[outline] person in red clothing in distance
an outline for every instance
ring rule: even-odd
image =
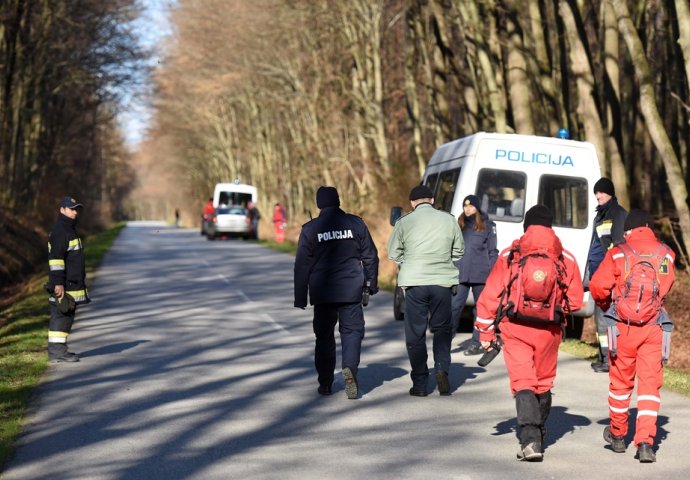
[[[629,213],[624,223],[625,241],[609,250],[590,282],[589,289],[596,303],[606,312],[609,328],[609,392],[608,396],[610,425],[604,429],[604,438],[614,452],[623,453],[626,449],[625,438],[628,432],[628,411],[634,384],[637,377],[637,414],[634,443],[637,448],[637,457],[641,463],[651,463],[656,461],[653,445],[657,430],[656,423],[661,401],[659,392],[663,382],[663,364],[670,350],[670,334],[674,326],[663,307],[663,300],[670,290],[675,280],[674,264],[675,256],[671,249],[657,239],[652,229],[653,219],[648,212],[637,209]],[[656,274],[637,276],[634,272],[642,271],[645,263],[652,270],[656,270]],[[643,288],[635,287],[649,281],[654,282],[654,286]],[[633,309],[624,308],[632,300]]]
[[[518,460],[533,461],[542,461],[545,424],[551,408],[551,391],[556,376],[558,351],[563,332],[563,322],[567,314],[581,308],[584,292],[581,275],[574,256],[564,248],[552,228],[553,216],[549,209],[542,205],[536,205],[526,212],[523,226],[526,233],[501,252],[486,281],[486,285],[478,301],[475,326],[479,332],[482,347],[488,351],[496,348],[496,323],[499,322],[505,363],[509,375],[511,394],[515,396],[520,447],[517,456]],[[519,282],[514,280],[521,257],[527,259],[531,252],[540,252],[539,256],[557,259],[549,264],[558,263],[558,280],[551,280],[553,301],[544,320],[528,319],[512,314],[506,299]],[[544,271],[536,270],[532,274],[536,281],[543,281],[548,275]]]

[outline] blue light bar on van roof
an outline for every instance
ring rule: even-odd
[[[565,128],[560,128],[557,133],[557,137],[563,139],[568,139],[570,138],[570,134],[569,130]]]

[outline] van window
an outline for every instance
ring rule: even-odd
[[[424,183],[424,184],[430,188],[432,192],[435,192],[438,181],[438,177],[439,177],[438,173],[434,173],[436,174],[430,174],[426,179]]]
[[[583,178],[552,175],[543,175],[540,180],[538,202],[548,207],[553,213],[554,218],[553,226],[583,229],[587,227],[589,210],[587,180]]]
[[[436,190],[429,182],[432,177],[427,178],[427,185],[435,192],[434,203],[434,208],[443,210],[450,212],[451,210],[457,184],[460,173],[460,169],[444,171],[439,174],[437,183],[438,183]]]
[[[252,195],[247,193],[234,192],[230,191],[221,191],[219,195],[219,205],[237,205],[246,206],[248,202],[252,200]]]
[[[481,211],[488,214],[491,220],[514,222],[522,222],[524,211],[524,203],[527,177],[524,172],[490,169],[480,169],[475,192],[481,201]]]

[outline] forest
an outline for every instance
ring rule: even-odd
[[[272,0],[178,0],[171,3],[170,20],[173,33],[166,41],[164,57],[144,76],[146,54],[136,42],[129,25],[142,9],[137,0],[5,0],[0,8],[0,209],[45,220],[54,217],[53,203],[67,190],[89,204],[96,219],[170,218],[175,207],[182,207],[184,223],[196,226],[201,208],[216,182],[237,179],[260,188],[260,209],[267,214],[276,201],[287,206],[293,235],[315,209],[314,193],[321,184],[337,186],[346,209],[385,227],[389,206],[403,202],[438,144],[479,131],[510,132],[550,136],[567,127],[573,139],[592,142],[598,153],[603,174],[613,179],[619,201],[625,206],[649,209],[679,245],[690,245],[690,220],[687,189],[690,134],[690,11],[687,0]],[[144,77],[152,81],[154,122],[138,149],[128,149],[116,120],[118,96]]]

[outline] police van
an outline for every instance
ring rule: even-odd
[[[218,208],[220,206],[241,206],[246,207],[249,202],[257,203],[257,188],[251,185],[242,184],[237,180],[235,182],[229,183],[219,183],[215,185],[213,197],[213,204],[214,208]]]
[[[586,275],[586,262],[590,244],[596,204],[592,189],[594,184],[600,177],[600,166],[594,146],[590,143],[559,138],[526,135],[479,132],[447,143],[439,147],[433,155],[421,180],[434,192],[434,207],[450,212],[458,219],[463,212],[462,200],[469,194],[477,195],[481,201],[481,211],[496,223],[498,250],[503,250],[523,234],[524,213],[535,204],[543,204],[553,212],[553,228],[567,250],[574,254],[584,279]],[[593,314],[594,304],[587,290],[582,309],[575,313],[577,318],[571,330],[576,336],[582,327],[582,318]],[[396,288],[394,315],[399,321],[403,316],[402,303],[404,299],[402,289]],[[392,224],[402,211],[394,209],[391,213]],[[470,292],[469,305],[475,304]]]

